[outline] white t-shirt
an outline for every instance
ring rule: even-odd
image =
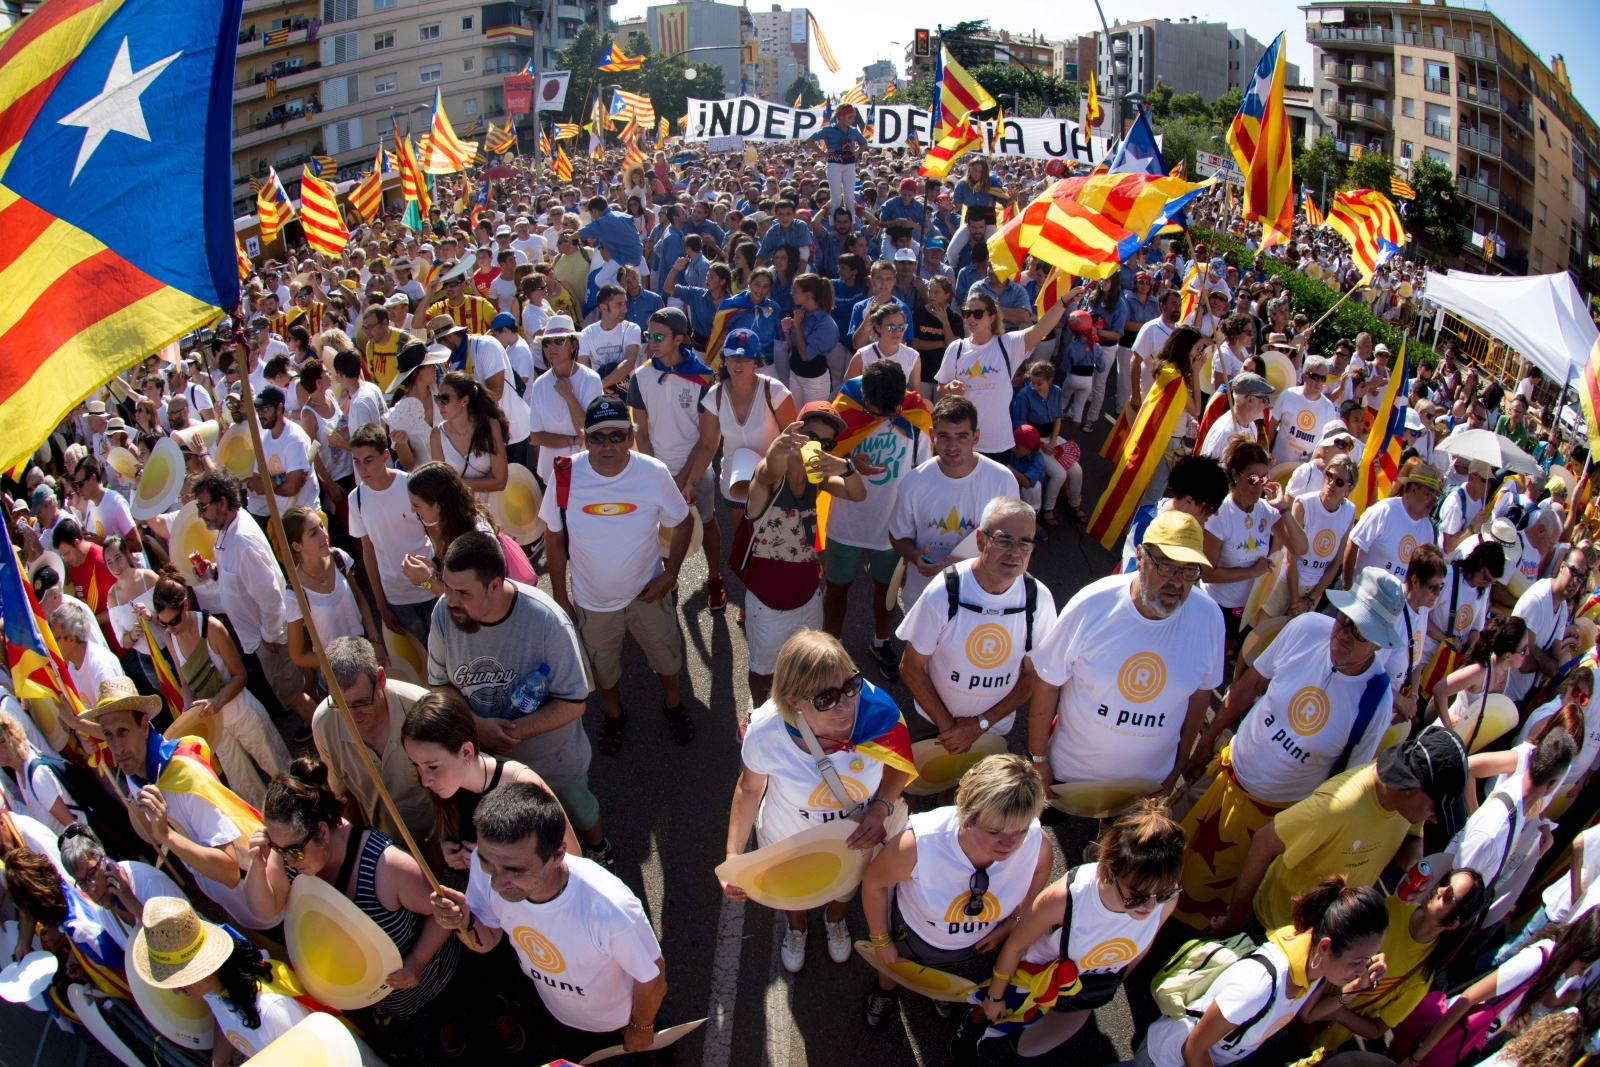
[[[503,273],[489,284],[487,298],[496,305],[498,311],[508,313],[514,313],[517,290],[516,283]]]
[[[599,373],[603,379],[608,376],[624,358],[627,347],[641,345],[642,330],[635,324],[625,319],[609,332],[597,321],[582,329],[579,340],[579,357]]]
[[[634,983],[652,982],[660,973],[661,950],[643,906],[629,887],[594,861],[568,856],[568,883],[550,902],[508,901],[496,894],[474,853],[466,898],[478,920],[505,932],[514,947],[521,968],[538,988],[545,1006],[560,1024],[597,1034],[619,1029],[630,1021]]]
[[[364,625],[355,597],[359,595],[345,576],[354,560],[340,548],[333,547],[329,566],[333,568],[332,589],[327,593],[320,593],[306,587],[305,593],[318,634],[331,641],[340,637],[364,637]],[[291,591],[285,591],[286,621],[291,622],[302,619],[298,597]],[[344,573],[339,570],[339,563],[344,563]]]
[[[532,378],[534,369],[533,355],[526,341],[518,337],[509,346],[503,346],[505,350],[508,364],[513,373],[520,376],[525,382]],[[515,382],[507,383],[514,387]]]
[[[1212,1061],[1220,1066],[1244,1059],[1291,1022],[1305,1000],[1321,981],[1311,983],[1296,999],[1288,996],[1289,960],[1282,950],[1270,941],[1251,954],[1270,958],[1276,970],[1276,982],[1258,959],[1240,959],[1222,973],[1189,1010],[1203,1014],[1214,1002],[1225,1019],[1237,1026],[1253,1018],[1265,1005],[1267,1014],[1232,1042],[1220,1041],[1208,1050]],[[1194,1015],[1179,1019],[1161,1018],[1152,1025],[1147,1035],[1148,1053],[1156,1067],[1184,1067],[1183,1045],[1199,1021]]]
[[[1132,348],[1133,352],[1141,357],[1141,375],[1139,385],[1139,398],[1141,402],[1148,393],[1154,382],[1154,362],[1156,354],[1162,349],[1175,327],[1166,323],[1160,316],[1141,325]]]
[[[1439,521],[1439,534],[1458,535],[1483,509],[1485,502],[1481,499],[1474,499],[1467,492],[1465,486],[1461,486],[1448,492],[1440,508]]]
[[[1354,728],[1362,695],[1371,676],[1383,675],[1383,691],[1364,734],[1355,745],[1346,769],[1372,761],[1392,715],[1392,694],[1382,658],[1377,656],[1361,675],[1350,676],[1334,670],[1329,644],[1335,622],[1331,617],[1309,613],[1291,619],[1253,665],[1269,682],[1267,690],[1242,720],[1232,744],[1232,766],[1236,779],[1250,794],[1270,804],[1287,805],[1302,800],[1328,779]]]
[[[642,408],[647,413],[649,442],[652,454],[663,462],[675,477],[680,473],[698,442],[700,405],[710,386],[698,379],[659,370],[647,361],[634,370],[630,378],[628,404],[635,410]]]
[[[530,232],[527,237],[514,237],[510,243],[512,249],[521,252],[525,258],[525,262],[539,262],[542,258],[546,249],[546,241],[540,234]]]
[[[345,430],[347,435],[353,435],[361,426],[372,423],[381,423],[387,406],[382,392],[379,387],[370,381],[363,380],[351,396],[349,406],[345,416]]]
[[[1218,568],[1246,568],[1270,554],[1272,546],[1272,528],[1281,518],[1278,510],[1263,499],[1258,501],[1249,512],[1243,511],[1230,492],[1220,509],[1205,522],[1205,530],[1221,540]],[[1201,584],[1205,591],[1221,608],[1242,608],[1248,599],[1253,580],[1215,583],[1209,582]]]
[[[1200,450],[1200,455],[1222,462],[1224,453],[1232,438],[1238,434],[1244,434],[1252,441],[1258,440],[1258,431],[1255,422],[1242,427],[1238,425],[1230,408],[1217,419],[1209,430]]]
[[[553,372],[541,375],[526,387],[526,400],[529,410],[529,432],[581,436],[581,419],[575,424],[567,401],[556,392],[558,378]],[[604,391],[601,376],[588,366],[575,364],[570,377],[574,398],[580,413]],[[581,440],[577,445],[569,446],[540,445],[537,463],[537,474],[548,485],[552,476],[554,457],[566,455],[576,455],[585,450]]]
[[[1304,520],[1302,524],[1310,551],[1297,557],[1299,587],[1302,592],[1314,588],[1322,579],[1328,567],[1335,564],[1342,537],[1356,518],[1354,505],[1346,498],[1335,511],[1330,513],[1322,503],[1319,490],[1297,498],[1301,504]]]
[[[1193,692],[1221,685],[1224,659],[1224,626],[1221,612],[1205,592],[1195,589],[1171,617],[1156,621],[1140,615],[1130,595],[1135,574],[1119,574],[1096,580],[1077,592],[1065,605],[1047,636],[1038,644],[1031,660],[1041,680],[1061,688],[1049,753],[1054,778],[1066,782],[1135,779],[1162,782],[1176,761],[1179,737]]]
[[[664,568],[657,531],[660,525],[674,527],[686,519],[690,511],[666,466],[656,458],[633,452],[621,473],[607,479],[593,471],[587,452],[573,458],[565,528],[555,489],[545,494],[539,514],[550,530],[568,529],[566,544],[571,567],[573,600],[582,609],[603,612],[619,611],[631,603]]]
[[[919,462],[927,461],[932,448],[925,434],[913,428],[909,437],[888,421],[883,421],[852,449],[848,458],[862,455],[869,464],[883,468],[881,473],[861,476],[866,488],[866,497],[859,503],[840,497],[832,497],[826,516],[826,540],[850,546],[881,551],[890,549],[889,524],[899,500],[901,489]],[[905,602],[913,602],[908,593]]]
[[[1407,680],[1408,671],[1419,671],[1427,665],[1422,655],[1429,612],[1414,609],[1408,602],[1396,624],[1396,630],[1405,643],[1395,649],[1378,651],[1378,658],[1385,663],[1392,680],[1394,690],[1398,692]]]
[[[1003,452],[1013,447],[1014,441],[1010,412],[1013,376],[1024,364],[1028,351],[1025,342],[1026,330],[1005,333],[978,347],[966,338],[949,344],[935,379],[940,385],[958,380],[964,387],[964,395],[977,406],[979,437],[977,448],[985,453]]]
[[[258,992],[256,1005],[261,1025],[255,1028],[248,1027],[240,1014],[223,995],[214,993],[206,994],[204,999],[231,1045],[246,1057],[252,1057],[311,1014],[309,1009],[291,997],[265,990]]]
[[[732,456],[740,449],[748,449],[764,457],[767,449],[783,429],[777,418],[777,411],[792,394],[783,384],[766,375],[757,374],[755,391],[743,422],[739,420],[733,400],[720,383],[711,386],[701,401],[701,410],[712,413],[718,418],[722,441],[722,459],[719,488],[725,497],[729,495],[733,470]]]
[[[1278,432],[1273,449],[1273,456],[1276,462],[1307,462],[1320,439],[1322,428],[1327,422],[1338,419],[1339,406],[1324,395],[1313,401],[1305,398],[1303,385],[1284,389],[1274,401]]]
[[[411,509],[405,478],[402,472],[391,471],[392,480],[388,489],[380,491],[365,483],[358,484],[350,496],[348,527],[352,538],[370,538],[380,574],[385,600],[391,604],[417,604],[431,601],[436,595],[410,582],[401,569],[401,560],[408,554],[431,559],[432,549],[422,522]]]
[[[1546,578],[1533,582],[1517,601],[1512,614],[1525,620],[1534,646],[1549,653],[1563,637],[1570,620],[1570,605],[1564,601],[1557,604],[1552,591],[1553,580]],[[1515,701],[1520,701],[1533,686],[1535,679],[1542,676],[1536,669],[1527,671],[1513,670],[1508,677],[1504,693]]]
[[[284,475],[297,471],[306,471],[306,476],[299,491],[292,500],[292,505],[317,506],[319,498],[319,485],[310,463],[310,439],[299,424],[280,414],[283,421],[281,434],[262,433],[261,440],[269,475]],[[250,490],[248,494],[247,511],[261,519],[268,516],[268,504],[264,495]],[[289,506],[281,495],[278,502],[281,510]]]
[[[26,773],[18,776],[18,782],[29,814],[58,835],[65,830],[67,824],[63,823],[55,817],[51,810],[58,799],[63,801],[69,809],[76,807],[77,803],[54,772],[42,759],[30,758],[25,767]]]
[[[1102,974],[1122,971],[1152,944],[1162,925],[1163,908],[1156,908],[1147,918],[1139,919],[1125,912],[1115,912],[1105,906],[1099,895],[1099,871],[1096,863],[1085,863],[1067,872],[1071,902],[1071,921],[1068,936],[1068,958],[1075,962],[1081,974]],[[1029,963],[1046,964],[1060,957],[1061,928],[1057,927],[1025,949],[1023,960]]]
[[[550,308],[546,305],[538,305],[525,301],[521,317],[522,328],[524,336],[530,339],[536,339],[544,330],[550,316]],[[530,346],[530,360],[540,371],[548,368],[543,358],[542,343],[535,343]]]
[[[1554,922],[1565,922],[1573,911],[1573,900],[1569,866],[1544,892],[1542,898],[1548,920]],[[1582,831],[1578,836],[1582,840],[1584,861],[1580,876],[1582,890],[1587,891],[1588,887],[1596,884],[1596,879],[1600,874],[1600,826],[1593,826]]]
[[[919,938],[939,948],[954,950],[968,948],[986,936],[993,924],[1007,918],[1026,902],[1041,852],[1042,832],[1037,818],[1031,823],[1021,844],[1010,856],[987,867],[988,885],[980,914],[968,916],[963,910],[971,900],[970,884],[976,869],[959,844],[959,817],[954,805],[911,816],[908,829],[915,839],[917,858],[909,878],[895,886],[895,901],[902,917]]]
[[[1515,898],[1508,899],[1508,889],[1514,886],[1519,892],[1526,880],[1517,874],[1528,859],[1527,837],[1531,832],[1537,839],[1541,820],[1529,817],[1524,807],[1519,773],[1513,788],[1499,787],[1480,805],[1447,849],[1455,855],[1454,865],[1479,871],[1489,884],[1491,903],[1487,914],[1491,923],[1496,922],[1515,904]]]
[[[68,662],[68,670],[75,689],[86,703],[92,705],[97,700],[101,682],[108,679],[126,676],[118,659],[104,644],[91,641],[85,644],[82,666],[75,666]],[[99,632],[97,625],[92,632]]]
[[[512,444],[525,440],[529,431],[529,415],[527,407],[516,390],[510,361],[504,346],[491,335],[469,336],[465,341],[469,348],[473,378],[486,385],[496,374],[503,374],[501,395],[498,403],[507,420],[509,428],[507,443]]]
[[[125,536],[135,525],[128,503],[122,495],[114,490],[105,489],[99,504],[89,503],[86,523],[88,531],[101,538],[112,535]]]
[[[1297,466],[1291,475],[1286,487],[1288,495],[1295,498],[1300,498],[1308,493],[1317,494],[1322,490],[1325,478],[1324,471],[1310,460]]]
[[[751,712],[741,754],[743,765],[755,773],[767,776],[767,785],[758,814],[756,828],[762,847],[788,838],[807,829],[849,816],[874,797],[881,783],[883,764],[850,749],[826,754],[851,800],[858,806],[845,813],[811,756],[790,737],[786,724],[771,700]]]
[[[995,595],[984,590],[973,574],[974,559],[954,565],[959,578],[959,606],[952,619],[944,577],[928,583],[902,621],[895,635],[929,658],[928,676],[950,716],[958,718],[980,716],[1014,688],[1020,675],[1028,634],[1024,580],[1019,576],[1005,592]],[[1032,631],[1033,648],[1038,648],[1056,618],[1053,596],[1043,582],[1037,582]],[[1016,719],[1014,712],[991,724],[989,730],[1005,737]],[[933,718],[917,703],[916,712],[930,722]]]
[[[1489,598],[1489,589],[1475,590],[1460,574],[1459,568],[1452,566],[1446,580],[1445,590],[1441,593],[1429,615],[1429,621],[1442,631],[1455,637],[1459,646],[1468,634],[1481,628],[1485,620]],[[1423,641],[1423,662],[1430,660],[1439,643],[1430,636]],[[1454,613],[1452,623],[1452,604]]]
[[[1358,549],[1355,565],[1357,571],[1373,566],[1386,571],[1403,583],[1410,560],[1417,545],[1436,540],[1431,518],[1412,519],[1406,511],[1404,501],[1399,497],[1392,497],[1380,501],[1365,510],[1351,531],[1350,540]]]
[[[942,471],[937,457],[928,459],[911,471],[902,484],[889,521],[889,536],[913,540],[925,558],[935,563],[945,560],[951,551],[976,529],[987,504],[996,497],[1018,497],[1018,485],[1008,468],[984,456],[977,456],[977,466],[963,478],[951,478]],[[908,565],[902,592],[902,603],[913,603],[930,581],[915,568]]]

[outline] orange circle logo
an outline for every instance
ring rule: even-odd
[[[1117,676],[1118,688],[1125,699],[1134,703],[1146,703],[1155,698],[1163,689],[1166,679],[1166,670],[1163,661],[1153,652],[1140,652],[1129,657],[1120,668]]]
[[[258,1051],[251,1042],[244,1038],[241,1034],[234,1030],[228,1028],[225,1032],[225,1038],[231,1046],[247,1057],[254,1057]]]
[[[1296,414],[1296,424],[1298,428],[1308,433],[1315,431],[1317,424],[1315,412],[1309,409],[1303,409]]]
[[[972,664],[982,670],[993,670],[1004,664],[1011,654],[1011,636],[1006,628],[994,623],[986,623],[976,627],[970,634],[966,644],[966,655]]]
[[[821,809],[840,809],[841,805],[826,782],[822,782],[813,791],[807,801],[807,807]],[[850,800],[856,804],[868,800],[869,794],[865,786],[856,779],[847,775],[841,775],[840,779]]]
[[[1326,694],[1321,689],[1307,685],[1295,693],[1290,699],[1287,710],[1287,716],[1290,724],[1301,736],[1309,736],[1317,732],[1328,720],[1330,713],[1330,703]]]
[[[1463,634],[1467,632],[1475,616],[1475,609],[1470,605],[1462,605],[1457,608],[1454,624],[1454,633]]]
[[[581,509],[582,513],[602,517],[612,517],[624,515],[638,510],[636,505],[623,502],[611,502],[586,505]]]
[[[1408,565],[1417,546],[1416,538],[1410,534],[1406,534],[1400,541],[1397,552],[1398,561],[1402,565]]]
[[[531,969],[544,973],[562,973],[565,969],[565,961],[554,945],[532,928],[520,927],[513,932],[513,942],[522,952]]]
[[[970,892],[963,892],[954,899],[947,908],[944,919],[948,923],[993,923],[1001,917],[1001,910],[997,898],[991,893],[984,893],[982,911],[976,915],[968,915],[965,910],[971,898]]]
[[[1093,970],[1117,968],[1132,960],[1139,953],[1136,944],[1127,938],[1115,938],[1096,945],[1077,961],[1080,970]]]
[[[1312,544],[1312,551],[1315,556],[1321,559],[1327,559],[1332,557],[1338,539],[1331,529],[1325,528],[1317,532]]]

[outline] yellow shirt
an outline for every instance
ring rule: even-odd
[[[365,349],[368,373],[386,396],[390,393],[392,383],[398,372],[396,353],[401,342],[410,338],[391,326],[388,341],[381,343],[369,340],[365,343]]]
[[[1389,917],[1389,924],[1381,950],[1387,962],[1387,974],[1373,989],[1355,995],[1347,1008],[1363,1018],[1379,1020],[1392,1030],[1409,1016],[1431,987],[1432,970],[1425,965],[1438,942],[1419,943],[1412,936],[1408,925],[1420,904],[1406,902],[1391,895],[1386,901]],[[1341,1024],[1330,1022],[1310,1043],[1310,1047],[1336,1048],[1348,1041],[1352,1034]]]
[[[1294,898],[1331,874],[1345,874],[1351,886],[1373,885],[1408,834],[1417,833],[1400,813],[1386,810],[1378,802],[1375,764],[1368,764],[1329,779],[1310,796],[1276,815],[1273,825],[1286,850],[1272,862],[1253,900],[1256,913],[1268,930],[1291,924]]]
[[[481,335],[489,332],[489,324],[498,312],[496,306],[480,296],[464,296],[460,303],[452,304],[447,300],[439,300],[428,308],[427,316],[429,320],[440,315],[446,315],[460,326],[465,326],[471,335]]]

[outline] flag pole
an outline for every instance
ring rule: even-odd
[[[318,660],[332,702],[350,735],[381,800],[397,827],[406,847],[417,862],[432,891],[439,890],[439,882],[423,856],[408,826],[383,781],[350,711],[344,694],[327,658],[326,649],[317,629],[283,524],[277,497],[269,481],[263,487],[269,510],[271,531],[277,543],[297,601],[306,631]],[[257,472],[266,472],[267,464],[249,376],[244,374],[241,378],[242,405],[246,411]]]
[[[1307,329],[1308,334],[1313,331],[1325,321],[1336,309],[1353,295],[1356,290],[1364,286],[1354,286],[1342,295],[1338,301],[1333,305],[1317,320]]]

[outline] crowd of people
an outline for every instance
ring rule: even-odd
[[[368,1063],[530,1048],[531,1062],[651,1048],[673,971],[636,886],[619,879],[597,783],[629,741],[623,655],[643,652],[672,742],[687,750],[705,730],[738,731],[740,763],[717,880],[725,897],[784,910],[783,968],[807,967],[810,911],[762,892],[749,853],[834,831],[865,870],[820,905],[830,964],[850,962],[863,927],[875,977],[839,1001],[874,1030],[920,987],[903,962],[969,979],[968,1003],[938,1002],[954,1062],[979,1063],[1005,1042],[1030,1059],[1068,1042],[1156,948],[1155,1021],[1140,1028],[1135,1064],[1290,1063],[1316,1048],[1415,1066],[1572,1064],[1600,1028],[1593,675],[1592,512],[1571,472],[1584,466],[1537,373],[1501,384],[1451,348],[1408,373],[1402,459],[1387,495],[1359,514],[1350,499],[1398,356],[1366,332],[1322,347],[1267,265],[1282,249],[1234,263],[1182,238],[1153,242],[1104,278],[1051,287],[1047,263],[1003,279],[986,245],[1008,204],[1026,204],[1054,180],[1037,161],[972,159],[942,183],[915,177],[915,160],[864,149],[844,106],[815,142],[767,147],[750,158],[685,152],[629,170],[581,160],[570,184],[517,158],[480,205],[481,176],[444,180],[423,233],[383,216],[336,258],[297,248],[255,262],[240,313],[127,371],[76,409],[6,494],[6,528],[82,707],[6,690],[0,722],[0,836],[19,961],[37,944],[61,957],[50,1010],[76,1019],[68,993],[125,1002],[129,978],[204,1001],[216,1020],[212,1065],[251,1055],[315,1009],[280,947],[295,879],[319,878],[377,925],[402,960],[376,1003],[347,1013]],[[1107,573],[1075,562],[1054,589],[1030,570],[1044,552],[1087,560],[1085,450],[1168,395],[1180,410]],[[691,714],[682,613],[729,611],[747,647],[747,698]],[[1538,472],[1454,457],[1449,438],[1483,428],[1526,447]],[[1369,288],[1374,313],[1404,324],[1415,270],[1400,261]],[[1348,258],[1315,236],[1287,251],[1296,270],[1344,285]],[[871,592],[871,640],[844,644],[855,584]],[[1064,825],[1089,826],[1090,854],[1057,860]],[[413,1019],[427,1020],[426,1050],[393,1041]],[[931,770],[939,756],[966,757],[947,781]],[[703,554],[703,587],[679,573]]]

